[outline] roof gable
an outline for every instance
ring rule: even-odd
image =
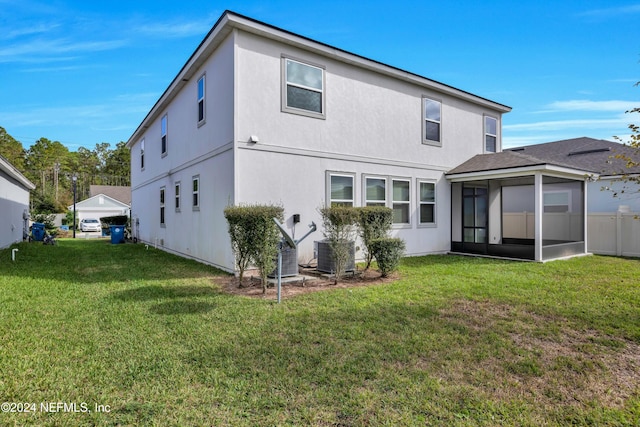
[[[119,201],[108,196],[103,194],[99,194],[84,200],[76,203],[76,211],[80,208],[91,208],[110,209],[114,208],[121,209],[129,208],[130,205]],[[73,206],[70,206],[69,209],[73,209]]]

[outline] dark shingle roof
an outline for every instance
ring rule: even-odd
[[[103,194],[128,205],[131,205],[131,199],[132,199],[130,186],[120,186],[98,185],[90,185],[90,198],[99,194]]]
[[[545,164],[571,168],[601,175],[619,175],[633,173],[640,173],[640,167],[628,169],[624,160],[614,158],[616,154],[623,154],[640,161],[640,152],[628,146],[611,141],[582,137],[510,149],[497,153],[478,155],[448,172],[450,174],[477,172],[530,166],[545,165]]]

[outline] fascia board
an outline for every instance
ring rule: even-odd
[[[18,170],[5,159],[0,156],[0,169],[6,173],[21,184],[29,191],[36,189],[36,185],[34,184],[28,179]]]
[[[515,168],[473,172],[445,175],[450,182],[476,181],[480,180],[512,178],[534,175],[539,172],[549,176],[561,177],[575,179],[584,179],[591,176],[598,176],[586,171],[546,164],[544,165],[538,165]]]

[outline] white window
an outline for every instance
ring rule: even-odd
[[[161,187],[160,190],[160,222],[161,226],[165,226],[165,187]]]
[[[194,176],[192,179],[192,206],[194,210],[198,210],[200,205],[199,202],[199,176]]]
[[[386,195],[387,191],[386,187],[387,183],[387,179],[383,177],[365,177],[365,206],[386,206],[387,203],[387,199]]]
[[[435,187],[435,182],[423,181],[419,180],[418,183],[419,221],[418,219],[420,225],[433,225],[436,221],[436,212],[435,208],[436,204]]]
[[[144,170],[145,166],[144,160],[145,142],[144,138],[141,140],[140,161],[141,170]]]
[[[344,174],[328,173],[328,194],[329,206],[354,206],[354,175]]]
[[[484,132],[485,134],[485,151],[495,153],[497,149],[497,119],[489,116],[485,116]]]
[[[325,97],[324,90],[325,80],[324,69],[318,66],[307,64],[287,58],[283,58],[283,77],[284,81],[283,86],[282,101],[283,111],[305,115],[313,117],[324,118],[325,110]]]
[[[423,143],[441,146],[442,145],[441,136],[441,102],[437,100],[424,97],[423,100],[423,116],[424,120],[423,127]]]
[[[161,153],[163,156],[167,154],[167,146],[168,142],[167,137],[167,116],[166,114],[162,117],[161,122]]]
[[[410,181],[403,179],[392,179],[392,198],[393,220],[393,224],[410,224]]]
[[[197,94],[198,116],[198,125],[204,124],[205,118],[205,75],[200,77],[197,83]]]
[[[180,182],[176,182],[175,185],[175,210],[176,212],[180,212]]]

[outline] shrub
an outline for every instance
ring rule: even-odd
[[[359,235],[362,241],[364,248],[366,265],[365,270],[369,269],[373,256],[370,245],[373,240],[387,237],[387,234],[391,229],[393,217],[393,209],[382,206],[368,206],[358,208],[358,217]]]
[[[51,231],[56,229],[56,227],[54,223],[55,219],[55,214],[45,214],[39,213],[41,214],[35,214],[32,219],[34,223],[35,222],[44,224],[45,228],[46,231],[50,233]]]
[[[398,268],[400,260],[405,250],[405,242],[399,238],[390,238],[385,238],[375,239],[370,242],[370,249],[377,262],[379,268],[383,277],[387,277],[389,273],[393,272]]]
[[[117,216],[101,217],[100,220],[103,227],[108,227],[112,225],[127,225],[129,221],[129,217],[125,215],[115,215]]]
[[[239,275],[240,286],[242,286],[242,281],[245,271],[252,262],[258,267],[262,281],[263,293],[266,292],[267,276],[276,266],[274,260],[277,256],[277,247],[280,240],[280,233],[274,222],[273,217],[283,222],[283,207],[271,205],[245,205],[243,206],[229,206],[223,211],[229,225],[229,233]]]
[[[351,245],[345,244],[354,240],[356,232],[356,225],[358,221],[358,211],[352,207],[338,206],[333,206],[318,209],[322,217],[324,232],[324,236],[332,250],[332,260],[334,264],[334,283],[337,284],[339,280],[344,274],[350,257]]]

